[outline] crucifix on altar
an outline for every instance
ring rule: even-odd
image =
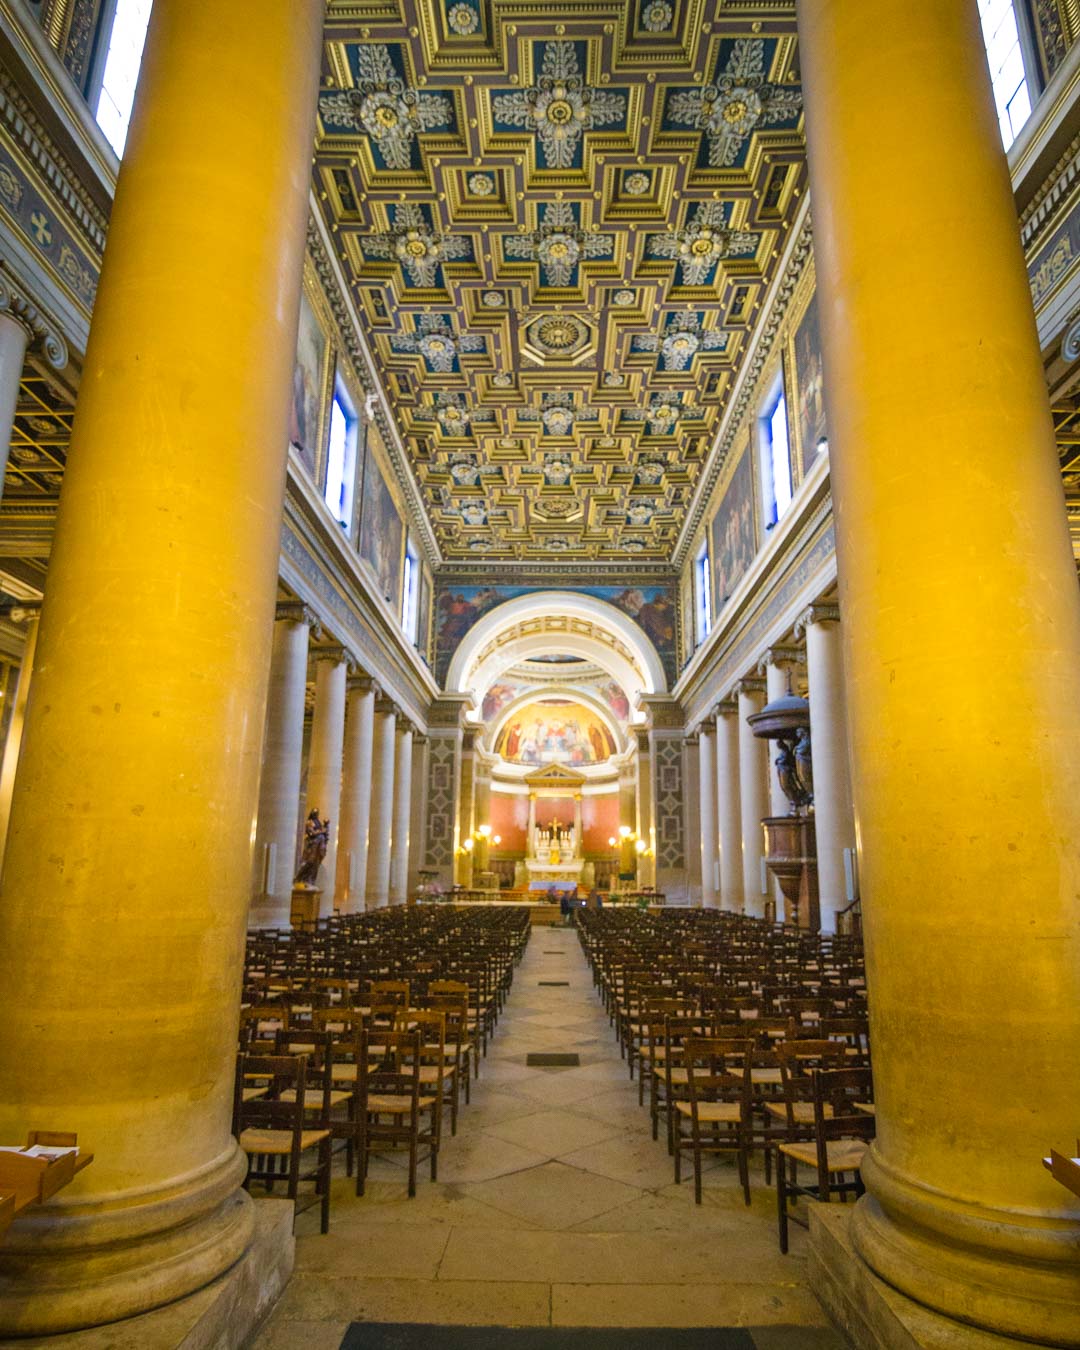
[[[585,776],[561,765],[550,765],[526,776],[525,781],[529,794],[526,863],[530,885],[540,882],[577,884],[581,877],[584,860],[582,841],[582,792]],[[553,810],[538,811],[539,801],[553,802]]]

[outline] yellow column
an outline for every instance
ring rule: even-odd
[[[322,0],[261,0],[255,23],[247,7],[156,0],[135,113],[117,191],[53,549],[0,896],[0,984],[5,1002],[0,1054],[0,1142],[18,1142],[28,1129],[74,1129],[96,1160],[67,1191],[12,1229],[2,1251],[0,1332],[45,1333],[105,1322],[169,1302],[207,1284],[243,1254],[252,1233],[252,1204],[239,1188],[245,1164],[230,1131],[238,1001],[273,618],[291,388],[323,17]]]
[[[831,461],[872,1019],[879,1130],[852,1229],[858,1251],[873,1270],[904,1294],[967,1323],[1054,1345],[1080,1346],[1080,1208],[1039,1165],[1051,1145],[1071,1152],[1080,1120],[1080,610],[1040,355],[1007,170],[993,107],[975,0],[800,0],[799,18],[826,372]]]

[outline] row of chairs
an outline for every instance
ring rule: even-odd
[[[648,1102],[654,1139],[663,1131],[678,1183],[682,1181],[684,1157],[692,1159],[696,1203],[701,1203],[703,1160],[718,1154],[734,1157],[745,1202],[751,1204],[750,1158],[757,1150],[763,1154],[766,1185],[775,1170],[780,1247],[786,1252],[792,1201],[803,1195],[846,1198],[862,1189],[857,1167],[873,1131],[872,1071],[861,952],[851,943],[792,934],[763,921],[706,911],[669,913],[660,916],[583,914],[578,917],[580,938],[632,1077],[638,1075],[640,1103]],[[726,986],[702,977],[702,969],[729,976]],[[813,1168],[813,1183],[800,1179],[799,1166]],[[686,960],[692,945],[699,961]]]
[[[360,916],[353,928],[364,951],[366,970],[393,967],[395,978],[373,979],[357,972],[355,948],[337,930],[326,944],[312,943],[309,935],[258,934],[251,941],[244,995],[251,1001],[241,1008],[233,1129],[249,1160],[247,1184],[262,1183],[269,1191],[282,1182],[299,1209],[320,1204],[322,1232],[329,1230],[331,1169],[335,1152],[344,1151],[347,1176],[355,1170],[357,1195],[363,1195],[372,1154],[390,1149],[407,1151],[408,1196],[416,1195],[418,1168],[426,1162],[435,1181],[447,1118],[451,1137],[456,1134],[462,1099],[469,1105],[470,1089],[528,938],[528,925],[505,911],[486,911],[449,924],[444,920],[404,925],[413,932],[414,969],[404,970],[405,962],[378,949],[379,924],[384,923],[395,947],[403,924],[391,910],[386,916]],[[302,956],[295,964],[288,957],[294,944]],[[452,970],[471,978],[437,978]],[[312,1193],[300,1195],[304,1182],[313,1182]]]

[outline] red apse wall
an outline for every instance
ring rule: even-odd
[[[526,834],[528,819],[528,796],[493,791],[490,800],[490,821],[493,833],[501,836],[502,843],[493,850],[498,856],[524,856],[526,849]],[[614,791],[600,795],[587,795],[582,798],[583,845],[585,854],[609,853],[608,838],[618,835],[618,792]],[[538,823],[548,825],[556,816],[564,826],[573,823],[573,799],[538,798],[536,816]]]

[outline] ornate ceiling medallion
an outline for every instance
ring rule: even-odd
[[[443,261],[471,259],[472,247],[468,239],[437,233],[425,213],[427,208],[409,203],[394,206],[394,222],[389,230],[364,237],[361,245],[366,256],[372,259],[385,259],[399,262],[411,285],[430,288],[438,285],[438,273]]]
[[[575,314],[558,312],[541,316],[526,324],[523,332],[524,350],[537,361],[564,360],[576,361],[593,350],[595,334],[591,326]]]
[[[626,94],[595,89],[584,82],[580,62],[584,45],[568,41],[544,42],[540,76],[534,85],[527,89],[493,95],[492,108],[496,126],[521,127],[535,130],[544,168],[565,169],[576,167],[580,156],[580,144],[583,132],[602,127],[625,124],[627,108]]]
[[[648,236],[646,251],[649,257],[676,259],[680,265],[683,284],[702,285],[712,280],[719,264],[727,258],[753,257],[761,238],[761,234],[728,229],[730,207],[724,202],[700,203],[687,226],[680,230]]]
[[[353,130],[365,132],[371,139],[385,168],[397,170],[414,168],[414,137],[420,132],[454,128],[453,102],[445,95],[414,90],[406,84],[388,46],[371,44],[354,47],[357,88],[322,94],[319,100],[320,114],[329,131]]]
[[[396,354],[419,353],[423,356],[429,373],[454,373],[458,368],[458,354],[486,351],[486,338],[476,335],[464,334],[455,339],[450,316],[442,314],[422,314],[415,319],[416,329],[414,334],[392,335],[390,339],[391,350]]]
[[[579,225],[580,205],[567,202],[554,202],[546,205],[540,227],[528,234],[503,236],[503,255],[509,260],[535,261],[540,264],[542,282],[546,287],[566,288],[577,284],[577,268],[580,260],[610,258],[614,250],[614,235],[583,231]]]
[[[738,39],[733,42],[728,63],[713,83],[702,88],[674,91],[669,96],[666,115],[668,123],[687,126],[704,133],[708,146],[708,167],[729,169],[743,158],[747,140],[758,127],[785,122],[794,126],[802,109],[802,95],[798,88],[785,88],[767,82],[765,66],[766,43],[761,39]]]

